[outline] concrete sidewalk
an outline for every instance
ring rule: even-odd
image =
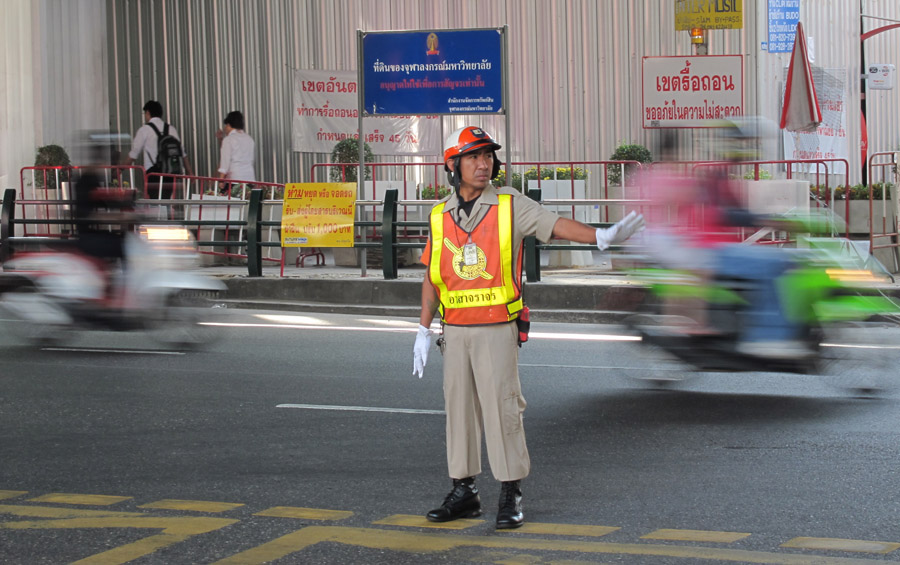
[[[280,310],[302,312],[321,312],[417,318],[420,311],[421,287],[425,272],[424,266],[417,265],[399,268],[399,279],[385,280],[380,268],[367,267],[365,277],[359,267],[339,267],[327,256],[326,266],[285,266],[283,276],[278,262],[264,262],[262,277],[249,278],[246,265],[202,267],[202,273],[222,279],[228,288],[226,296],[220,301],[230,307]],[[607,256],[595,257],[596,266],[576,268],[541,267],[541,282],[525,283],[525,302],[530,308],[533,321],[587,323],[616,323],[632,313],[645,296],[646,290],[638,281],[622,272],[610,271]],[[900,282],[887,282],[877,287],[885,294],[900,298]]]
[[[359,267],[339,267],[330,262],[325,266],[285,267],[283,277],[279,263],[266,262],[263,266],[263,277],[249,278],[246,266],[213,266],[201,268],[203,273],[222,279],[229,291],[221,302],[229,307],[357,314],[417,318],[420,310],[422,281],[425,275],[424,265],[399,268],[399,278],[385,281],[380,268],[367,268],[365,277]],[[525,300],[532,313],[532,320],[589,323],[611,323],[619,320],[639,303],[645,290],[633,280],[621,273],[612,273],[600,267],[579,268],[542,268],[540,282],[525,283]]]

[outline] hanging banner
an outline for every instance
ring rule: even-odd
[[[718,120],[744,115],[743,78],[743,55],[709,55],[682,57],[644,57],[642,66],[643,94],[642,114],[644,128],[682,127],[707,127],[710,120]]]
[[[282,213],[282,247],[353,247],[357,183],[290,183],[285,185],[285,189]]]
[[[476,29],[472,30],[430,30],[411,32],[369,32],[362,35],[363,68],[363,100],[365,115],[384,114],[461,114],[502,113],[503,64],[502,59],[503,29]]]
[[[336,143],[347,138],[358,138],[358,114],[357,73],[352,71],[295,70],[293,84],[293,100],[295,108],[292,119],[292,151],[330,153]],[[441,118],[432,116],[389,116],[364,119],[365,140],[375,155],[441,155]]]
[[[742,0],[675,0],[674,4],[675,14],[675,31],[689,30],[693,28],[712,29],[743,29],[743,19]]]

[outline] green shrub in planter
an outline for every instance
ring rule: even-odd
[[[346,138],[335,145],[331,154],[331,163],[359,163],[359,149],[358,140],[354,138]],[[330,167],[330,175],[331,182],[357,182],[357,167],[345,167],[345,173],[342,177],[342,167]],[[364,142],[364,156],[365,162],[374,162],[374,155],[368,144]],[[370,168],[365,168],[365,179],[369,181],[372,177]]]
[[[70,167],[71,163],[68,155],[64,148],[58,145],[51,144],[37,148],[34,166],[39,167]],[[52,171],[47,171],[46,175],[47,183],[46,189],[57,189],[56,173]],[[35,183],[37,188],[44,188],[44,176],[43,172],[35,172]]]
[[[582,180],[587,178],[588,174],[586,170],[580,167],[557,167],[555,168],[548,166],[540,168],[540,176],[541,180],[571,180],[573,177],[577,180]],[[536,180],[538,177],[538,170],[537,166],[533,166],[525,172],[524,177],[527,180]]]
[[[435,187],[431,184],[429,184],[421,190],[420,198],[426,200],[436,200],[441,199],[450,194],[450,189],[444,185],[438,185],[437,190],[437,195],[435,195]]]
[[[652,156],[649,150],[644,146],[637,144],[620,144],[616,149],[609,159],[613,161],[637,161],[641,163],[648,163],[652,161]],[[610,184],[617,185],[621,184],[621,166],[609,166],[607,169],[607,178]],[[626,180],[630,180],[636,168],[634,164],[626,164],[624,167]]]
[[[513,172],[511,176],[511,182],[507,182],[506,177],[506,172],[504,168],[501,168],[496,178],[492,182],[495,187],[510,186],[521,192],[522,190],[522,174]]]
[[[834,189],[834,198],[842,200],[848,198],[851,200],[869,200],[869,186],[860,184],[849,187],[843,186],[839,186]],[[871,185],[872,191],[872,198],[876,200],[880,200],[884,198],[890,198],[890,191],[893,187],[892,183],[875,183]],[[824,185],[819,185],[810,188],[814,193],[817,187],[822,195],[825,189]],[[886,188],[888,192],[885,195],[884,191]]]
[[[772,179],[772,175],[769,171],[764,169],[759,169],[759,180],[768,180]],[[755,180],[755,172],[752,168],[747,171],[743,174],[743,179],[748,180]]]

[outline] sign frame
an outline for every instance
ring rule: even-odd
[[[643,129],[656,129],[671,128],[686,129],[716,127],[710,122],[745,115],[745,96],[744,57],[741,53],[733,55],[667,56],[646,56],[642,58],[641,116]],[[649,119],[652,112],[648,112],[648,61],[667,63],[663,67],[671,69],[677,60],[685,61],[685,68],[666,78],[673,81],[676,77],[681,81],[688,80],[688,88],[683,90],[680,82],[677,89],[666,89],[670,94],[664,96],[671,99],[673,114],[680,112],[692,117],[664,119]],[[729,90],[740,91],[739,105],[715,104],[715,100],[704,99],[702,107],[699,101],[694,101],[694,105],[685,106],[685,101],[683,95],[681,101],[674,99],[676,93],[689,92],[711,93],[727,91],[727,82],[723,85],[722,76],[708,77],[708,83],[700,77],[690,76],[689,67],[695,63],[703,65],[712,64],[727,68],[729,61],[739,61],[740,65],[738,76],[740,80],[739,87],[735,86]],[[740,107],[740,113],[726,113],[725,108]],[[665,100],[658,110],[668,110],[669,100]],[[699,83],[698,90],[693,89],[695,77]],[[662,85],[657,84],[657,89],[662,93]],[[717,108],[721,108],[720,115],[716,115]],[[712,111],[712,116],[704,115]],[[696,117],[690,115],[705,114]]]
[[[471,114],[504,115],[508,113],[508,102],[507,27],[497,28],[435,29],[392,31],[368,31],[358,30],[358,77],[360,105],[360,115],[369,116],[418,115],[466,115]],[[478,102],[460,102],[461,106],[455,111],[451,111],[449,98],[446,111],[435,111],[431,108],[404,108],[393,111],[378,112],[367,109],[369,102],[373,100],[370,92],[374,85],[373,75],[375,64],[380,64],[389,77],[399,79],[405,83],[423,82],[427,80],[434,90],[441,92],[440,87],[445,85],[452,92],[460,82],[472,83],[480,75],[450,78],[449,73],[461,71],[490,72],[490,82],[485,82],[485,87],[491,89],[474,92],[475,99],[495,97],[498,89],[500,105],[496,110],[479,110]],[[372,60],[373,51],[366,52],[367,37],[372,36],[393,40],[395,50],[398,44],[405,45],[415,51],[415,45],[412,41],[422,41],[422,51],[428,56],[441,57],[438,42],[449,35],[452,39],[451,46],[455,47],[466,40],[475,44],[487,37],[489,32],[498,33],[498,40],[496,58],[490,60],[485,58],[476,63],[462,61],[448,63],[444,58],[406,61],[392,59],[382,54],[388,61]],[[496,64],[500,66],[499,74],[492,66]],[[477,85],[466,85],[462,88],[477,88]],[[429,77],[428,73],[434,73],[438,76]],[[454,80],[462,77],[469,80]]]

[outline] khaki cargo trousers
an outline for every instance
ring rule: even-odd
[[[526,477],[530,469],[530,461],[526,445],[522,416],[526,403],[522,396],[518,372],[518,332],[515,322],[484,326],[444,326],[445,347],[443,353],[447,454],[449,474],[451,478],[458,479],[479,475],[481,471],[481,451],[483,430],[491,469],[495,478],[500,481],[518,480]]]

